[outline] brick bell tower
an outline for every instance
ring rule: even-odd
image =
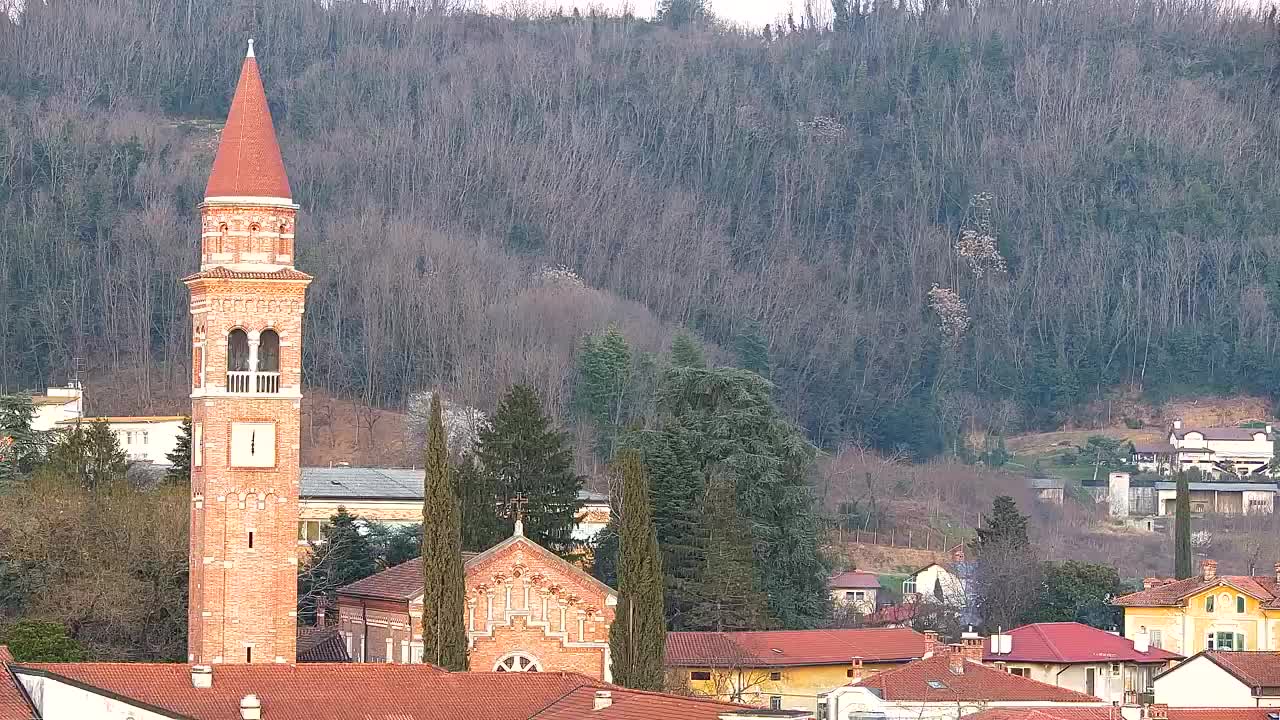
[[[183,280],[191,292],[193,355],[188,661],[194,663],[295,663],[296,625],[297,523],[298,519],[302,320],[305,292],[311,277],[293,268],[296,213],[251,40],[201,207],[201,270]]]

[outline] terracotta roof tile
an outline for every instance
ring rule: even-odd
[[[432,720],[461,717],[470,720],[571,720],[588,716],[602,720],[716,720],[743,707],[708,700],[628,690],[573,673],[448,673],[428,665],[349,664],[255,665],[215,665],[210,689],[192,688],[189,666],[182,664],[80,663],[15,666],[18,672],[32,672],[63,679],[133,701],[143,707],[194,720],[240,720],[239,699],[255,693],[262,703],[263,717],[280,720]],[[597,712],[591,709],[597,690],[609,690],[613,705]]]
[[[1182,656],[1157,648],[1151,648],[1145,653],[1137,652],[1131,640],[1080,623],[1070,622],[1029,624],[1011,631],[1012,641],[1011,654],[992,655],[990,641],[987,641],[984,657],[986,662],[1005,661],[1061,663],[1133,662],[1140,663],[1161,663],[1181,659]]]
[[[950,670],[951,653],[942,652],[929,658],[909,663],[903,667],[884,671],[862,681],[858,685],[879,690],[879,694],[886,700],[949,702],[960,701],[1099,703],[1097,698],[1078,692],[1061,688],[1011,674],[1003,670],[984,665],[974,660],[964,659],[964,673],[955,673]]]
[[[1204,580],[1201,575],[1181,580],[1163,579],[1151,588],[1121,596],[1113,600],[1113,604],[1122,607],[1174,607],[1181,606],[1186,598],[1220,585],[1231,587],[1260,600],[1266,609],[1280,609],[1280,591],[1274,576],[1246,576],[1220,575],[1211,580]]]
[[[1207,658],[1250,687],[1280,687],[1280,652],[1256,651],[1215,651],[1201,653]]]
[[[289,183],[277,141],[262,81],[255,58],[251,55],[245,59],[205,192],[205,197],[247,196],[254,197],[291,198]]]
[[[292,268],[285,268],[273,271],[235,271],[219,266],[210,269],[201,271],[183,278],[182,282],[204,279],[240,279],[306,281],[313,280],[312,276]]]
[[[966,720],[1124,720],[1119,707],[1010,707],[985,710],[966,716]]]
[[[30,720],[36,716],[26,700],[25,695],[18,685],[16,680],[9,672],[8,665],[14,661],[6,645],[0,645],[0,720]]]
[[[847,629],[740,632],[672,632],[667,634],[666,655],[668,664],[683,667],[723,667],[747,663],[759,667],[846,664],[855,656],[861,656],[865,662],[905,662],[924,655],[925,640],[923,635],[908,628],[862,628]]]
[[[346,650],[345,641],[336,627],[299,626],[297,630],[296,655],[298,662],[311,663],[323,662],[332,663],[342,663],[352,661]]]
[[[417,557],[342,587],[337,592],[342,595],[390,600],[407,601],[416,597],[423,592],[423,574],[421,557]],[[464,564],[475,557],[476,553],[462,552]]]
[[[880,589],[879,576],[874,573],[862,571],[846,571],[833,576],[828,583],[831,588],[838,589]]]

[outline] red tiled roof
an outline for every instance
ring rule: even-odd
[[[829,587],[836,589],[880,589],[879,577],[875,573],[860,571],[846,571],[833,576],[829,581]]]
[[[322,662],[335,663],[350,662],[351,658],[347,652],[345,642],[336,627],[299,626],[297,630],[296,657],[298,662],[313,663]]]
[[[1214,650],[1201,653],[1205,657],[1221,667],[1250,688],[1263,687],[1280,687],[1280,652],[1256,651],[1222,651]]]
[[[422,593],[424,583],[421,557],[417,557],[342,587],[337,591],[342,595],[391,600],[408,601]],[[464,563],[474,557],[476,553],[462,552]]]
[[[984,665],[974,660],[965,659],[962,673],[956,674],[950,669],[951,653],[943,652],[928,658],[912,662],[902,667],[877,673],[857,685],[878,690],[882,698],[891,701],[936,702],[972,701],[1098,703],[1098,698],[1011,674],[1003,670]]]
[[[240,720],[239,702],[245,695],[256,694],[262,705],[262,717],[277,720],[438,720],[442,718],[466,718],[470,720],[569,720],[588,716],[602,720],[717,720],[723,714],[744,710],[741,706],[700,699],[628,690],[572,673],[448,673],[432,666],[388,664],[215,665],[210,689],[192,688],[189,666],[182,664],[78,663],[15,666],[18,672],[33,672],[65,680],[129,700],[147,709],[195,720]],[[609,690],[613,705],[597,712],[591,709],[597,690]]]
[[[1271,707],[1237,708],[1198,708],[1183,707],[1179,708],[1167,708],[1167,720],[1271,720],[1280,712],[1280,708]]]
[[[235,271],[219,266],[207,270],[203,270],[183,278],[182,282],[204,279],[246,279],[265,280],[308,281],[314,279],[310,275],[292,268],[284,268],[273,271]]]
[[[1151,588],[1118,597],[1111,602],[1115,605],[1125,607],[1175,607],[1183,605],[1185,599],[1207,589],[1223,585],[1236,589],[1262,602],[1265,609],[1280,609],[1280,593],[1275,576],[1248,576],[1220,575],[1211,580],[1205,580],[1202,575],[1180,580],[1160,580]]]
[[[30,720],[35,717],[33,710],[27,703],[25,695],[18,685],[16,680],[9,672],[8,665],[13,662],[13,658],[6,645],[0,645],[0,720]]]
[[[1007,661],[1065,663],[1130,662],[1141,663],[1161,663],[1182,659],[1182,656],[1157,648],[1151,648],[1145,653],[1137,652],[1131,640],[1076,622],[1033,623],[1010,631],[1012,641],[1011,654],[992,654],[990,639],[987,640],[984,658],[986,662]]]
[[[291,198],[291,191],[275,133],[256,59],[251,55],[245,59],[205,192],[206,197],[244,196],[257,197]]]
[[[765,667],[846,664],[855,656],[861,656],[864,662],[905,662],[924,655],[925,640],[923,635],[908,628],[862,628],[848,629],[740,632],[669,632],[666,641],[666,660],[668,665],[683,667],[715,667],[738,666]]]
[[[1104,707],[1015,707],[988,709],[966,716],[966,720],[1123,720],[1120,708],[1112,706]]]

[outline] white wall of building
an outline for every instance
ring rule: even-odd
[[[33,397],[35,415],[32,420],[32,429],[41,432],[54,430],[60,422],[78,419],[83,415],[83,395],[81,389],[74,387],[63,387],[61,388],[48,388],[44,395]]]
[[[131,421],[127,418],[109,419],[110,429],[117,435],[121,448],[130,460],[169,465],[167,455],[174,450],[182,431],[182,418],[171,418],[160,421]]]
[[[1155,702],[1173,707],[1250,707],[1256,704],[1249,687],[1203,655],[1184,661],[1175,670],[1156,678],[1154,682]]]
[[[14,667],[14,671],[43,720],[79,720],[87,718],[98,720],[167,720],[168,716],[155,713],[113,698],[98,694],[60,681],[54,678],[24,672],[21,668]]]

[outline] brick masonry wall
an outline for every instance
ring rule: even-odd
[[[192,422],[199,427],[199,465],[193,461],[192,478],[189,614],[189,661],[199,663],[295,662],[296,633],[297,522],[298,518],[302,317],[306,283],[247,279],[190,279],[193,334]],[[293,208],[206,207],[202,208],[204,266],[233,262],[292,263]],[[272,327],[280,334],[280,393],[272,395],[227,395],[227,335],[237,327],[253,334]],[[272,422],[275,428],[274,468],[239,468],[231,466],[231,430],[234,422]],[[229,239],[210,239],[208,232],[228,224]],[[247,230],[250,224],[270,229],[266,233]]]

